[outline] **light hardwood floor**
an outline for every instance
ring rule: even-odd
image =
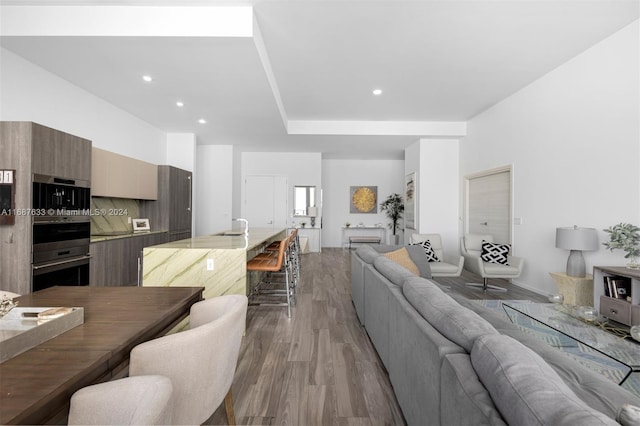
[[[401,425],[405,424],[386,372],[364,330],[359,324],[351,301],[350,264],[350,253],[348,249],[330,248],[321,252],[302,255],[302,277],[297,290],[297,304],[288,320],[285,307],[250,306],[248,310],[247,326],[232,390],[237,424],[258,425]],[[453,279],[439,279],[439,283],[451,286],[451,290],[472,298],[545,300],[540,296],[511,285],[506,293],[485,293],[465,287],[464,282],[477,281],[479,277],[465,273],[464,277]],[[226,424],[226,418],[221,406],[206,424]],[[492,284],[500,284],[500,280],[492,280]]]

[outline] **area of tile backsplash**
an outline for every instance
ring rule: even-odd
[[[103,197],[92,197],[91,207],[92,211],[91,222],[91,235],[110,234],[132,232],[132,225],[128,219],[140,218],[140,208],[139,201],[134,199],[130,199]]]

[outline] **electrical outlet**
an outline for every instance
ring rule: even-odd
[[[208,271],[213,271],[214,269],[214,259],[210,258],[211,259],[206,259],[206,267]]]

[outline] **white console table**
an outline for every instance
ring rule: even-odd
[[[298,227],[298,234],[300,238],[307,238],[307,251],[316,253],[321,252],[321,228],[317,227]],[[303,247],[300,248],[305,252]],[[290,227],[289,231],[292,229]],[[302,241],[300,245],[302,246]]]
[[[349,236],[379,236],[381,239],[381,244],[387,244],[386,232],[386,228],[382,227],[368,226],[352,226],[348,227],[342,227],[342,243],[343,247],[349,247]]]

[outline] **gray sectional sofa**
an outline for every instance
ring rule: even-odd
[[[419,277],[381,254],[398,249],[394,246],[375,246],[363,245],[352,253],[352,298],[357,314],[387,370],[397,398],[408,425],[601,425],[618,424],[616,418],[624,424],[633,424],[640,402],[639,398],[506,320],[494,312],[461,296],[444,292],[429,276],[428,262],[422,260],[413,245],[405,247],[421,272]]]

